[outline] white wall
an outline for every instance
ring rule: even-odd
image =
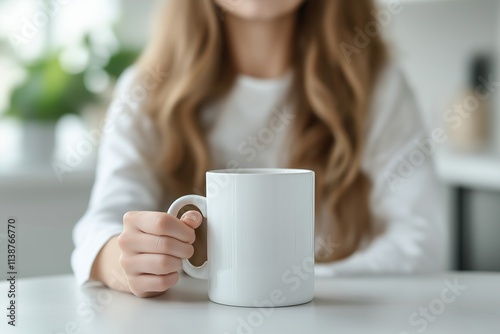
[[[147,41],[151,29],[154,22],[152,15],[153,9],[166,0],[151,0],[147,1],[127,0],[122,0],[122,14],[120,18],[120,23],[117,32],[120,39],[127,46],[137,48],[142,48]]]
[[[415,89],[428,121],[434,123],[440,113],[447,104],[460,93],[469,80],[469,64],[471,56],[479,52],[493,53],[498,45],[497,27],[499,14],[499,2],[495,0],[432,0],[428,1],[404,1],[402,5],[404,9],[400,14],[394,15],[394,19],[388,30],[388,38],[394,49],[394,53],[401,63]]]

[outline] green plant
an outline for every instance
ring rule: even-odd
[[[9,108],[5,116],[17,118],[24,121],[32,121],[55,122],[66,114],[78,114],[85,105],[96,100],[97,95],[89,91],[85,85],[85,72],[77,74],[69,74],[60,65],[57,55],[53,55],[42,59],[35,63],[26,67],[27,77],[25,81],[12,92],[10,99]],[[137,51],[129,49],[121,49],[111,57],[103,69],[110,77],[117,79],[125,69],[131,65],[139,55]]]
[[[139,52],[135,50],[131,49],[121,49],[110,58],[106,66],[102,69],[106,72],[113,78],[116,79],[122,74],[122,72],[126,69],[133,64],[138,57],[139,56]]]
[[[85,86],[84,77],[84,73],[74,74],[67,73],[61,66],[56,55],[43,58],[43,59],[25,68],[27,72],[27,78],[21,85],[17,87],[11,95],[7,116],[18,118],[24,121],[30,120],[32,121],[55,122],[63,116],[67,114],[77,114],[87,104],[93,101],[97,98],[95,94],[89,92]]]

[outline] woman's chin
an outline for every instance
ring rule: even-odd
[[[226,14],[242,19],[252,21],[261,21],[274,20],[280,17],[289,15],[295,12],[295,11],[305,0],[217,0],[218,5],[222,7]]]

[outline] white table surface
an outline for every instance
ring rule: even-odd
[[[475,334],[500,333],[500,274],[451,272],[438,275],[409,277],[378,277],[317,279],[315,298],[313,302],[301,306],[267,309],[272,314],[268,317],[261,314],[259,309],[231,307],[216,304],[208,301],[206,282],[183,276],[178,285],[160,297],[143,299],[109,290],[99,286],[78,288],[72,276],[59,276],[18,280],[18,324],[15,329],[6,325],[5,306],[7,284],[3,280],[0,284],[2,311],[0,333],[52,334],[71,333],[174,333],[231,333],[371,333],[454,333],[471,333]],[[451,298],[455,295],[447,289],[447,281],[452,284],[455,280],[466,288],[457,295],[454,302],[444,303],[441,298]],[[421,307],[429,310],[429,321],[420,316],[412,319],[418,323],[413,325],[408,321],[414,312],[419,312]],[[428,324],[424,331],[422,322]],[[239,325],[243,320],[247,327]]]

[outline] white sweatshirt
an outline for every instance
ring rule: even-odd
[[[427,135],[412,93],[400,70],[395,65],[390,65],[381,73],[366,126],[367,132],[362,167],[373,182],[370,204],[375,224],[384,227],[384,232],[349,258],[335,263],[316,265],[316,275],[321,276],[423,272],[444,269],[442,242],[443,227],[431,159],[431,136]],[[158,153],[159,139],[151,120],[141,109],[140,100],[146,98],[141,82],[152,82],[153,77],[137,81],[133,69],[124,73],[117,86],[114,101],[111,105],[99,152],[96,178],[87,212],[76,225],[73,232],[75,247],[72,257],[72,265],[78,284],[88,282],[93,261],[104,244],[112,237],[121,233],[123,213],[133,210],[165,211],[173,199],[161,187],[158,176],[149,164]],[[225,99],[205,108],[202,121],[209,129],[208,140],[215,168],[256,167],[283,167],[286,161],[284,139],[294,117],[294,111],[287,104],[286,95],[291,85],[293,73],[289,73],[278,79],[262,79],[240,76],[232,90]],[[319,247],[336,247],[327,240],[319,240]],[[427,151],[422,149],[422,140],[426,140]]]

